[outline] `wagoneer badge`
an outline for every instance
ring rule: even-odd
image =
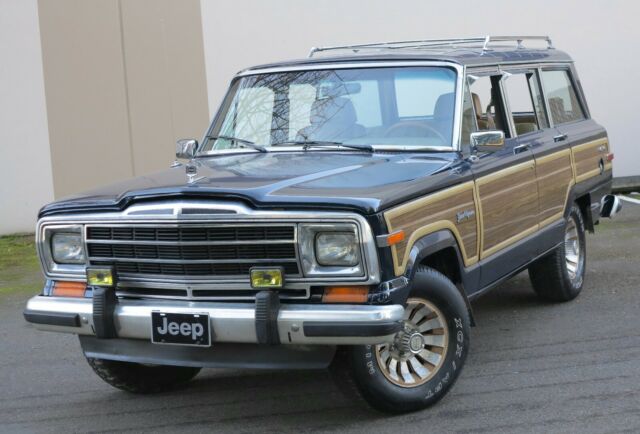
[[[465,211],[461,211],[456,214],[456,220],[458,224],[467,220],[475,216],[475,211],[473,210],[463,210]]]

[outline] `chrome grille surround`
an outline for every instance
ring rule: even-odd
[[[121,212],[76,214],[44,217],[39,221],[36,234],[38,251],[45,276],[50,279],[86,281],[84,266],[114,262],[126,271],[118,273],[118,294],[122,296],[153,298],[178,298],[204,300],[233,299],[253,299],[246,266],[261,265],[286,264],[289,268],[281,298],[303,299],[309,297],[311,285],[356,283],[361,284],[379,284],[380,273],[374,239],[367,221],[359,214],[342,212],[270,211],[256,211],[239,203],[198,201],[167,201],[133,205]],[[356,225],[359,236],[364,274],[352,277],[326,276],[309,277],[303,275],[297,234],[299,223],[351,223]],[[88,257],[87,264],[77,267],[56,266],[56,270],[49,270],[48,263],[47,228],[61,225],[83,225],[85,248]],[[274,239],[219,239],[209,234],[206,240],[197,231],[235,230],[239,228],[261,228],[265,230],[264,238],[269,238],[270,229]],[[106,228],[124,230],[116,237],[110,235],[107,240],[88,234],[93,230]],[[213,266],[242,269],[243,273],[212,274],[205,271]],[[261,248],[272,257],[240,258],[232,255],[242,255],[243,249],[254,249],[250,256],[259,256]],[[176,265],[195,267],[200,273],[175,274]],[[147,272],[133,272],[132,264],[148,264]],[[193,232],[187,237],[174,235],[184,230]],[[153,273],[164,268],[175,273]],[[293,245],[293,257],[287,247]],[[292,232],[293,240],[283,231]],[[140,236],[130,235],[138,229]],[[231,255],[215,259],[215,255]],[[220,254],[221,246],[228,250]]]

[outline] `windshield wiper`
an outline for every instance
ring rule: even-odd
[[[303,150],[307,150],[311,147],[323,147],[336,146],[366,151],[370,152],[374,152],[373,146],[365,144],[346,144],[341,142],[333,141],[328,141],[309,140],[305,141],[288,141],[272,144],[271,146],[275,147],[276,146],[299,145],[303,147]]]
[[[232,141],[245,146],[259,151],[260,152],[264,153],[268,152],[264,146],[258,145],[253,142],[249,140],[223,135],[217,135],[215,136],[207,136],[208,139],[214,139],[212,140],[220,139]]]

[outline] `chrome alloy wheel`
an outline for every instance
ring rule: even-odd
[[[569,277],[573,282],[581,273],[584,262],[582,257],[583,253],[580,244],[578,229],[574,218],[570,217],[566,225],[564,241],[566,266]]]
[[[398,386],[407,387],[416,387],[425,383],[437,372],[444,362],[448,344],[448,328],[444,316],[440,310],[428,301],[420,298],[409,298],[405,309],[404,320],[404,330],[397,334],[393,343],[380,344],[376,346],[376,356],[379,367],[387,379]]]

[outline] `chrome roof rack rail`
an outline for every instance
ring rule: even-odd
[[[522,49],[526,48],[522,44],[524,40],[530,40],[545,41],[547,44],[547,49],[553,49],[554,47],[551,38],[547,35],[543,36],[486,36],[485,41],[483,47],[483,51],[490,51],[489,44],[493,42],[511,42],[516,41],[518,49]]]
[[[547,41],[547,49],[554,49],[550,36],[492,36],[488,35],[483,37],[443,39],[434,39],[403,41],[398,41],[358,44],[337,46],[317,47],[312,47],[307,57],[311,58],[316,53],[327,51],[339,51],[346,50],[356,53],[362,50],[380,50],[411,49],[430,48],[447,47],[454,48],[460,46],[474,46],[482,48],[483,52],[490,51],[490,44],[494,42],[517,42],[517,49],[524,49],[523,41],[530,40]]]

